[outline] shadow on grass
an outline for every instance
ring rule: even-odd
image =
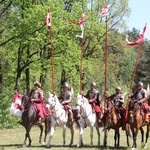
[[[81,148],[85,149],[84,148],[88,149],[93,148],[101,150],[126,150],[130,148],[128,147],[117,147],[119,148],[108,146],[109,147],[99,146],[92,146],[92,147],[88,145],[85,145],[79,148],[83,149]],[[5,149],[5,147],[11,147],[14,148],[12,147],[19,148],[23,148],[21,144],[7,144],[5,145],[0,145],[0,150]],[[76,145],[68,146],[69,145],[64,146],[60,145],[51,145],[51,148],[54,148],[52,147],[57,148],[64,148],[62,147],[70,149],[69,148],[71,149],[72,148],[77,148],[78,149]],[[32,145],[29,147],[38,149],[39,147],[39,149],[43,148],[47,149],[48,148],[44,145],[38,145],[40,146],[33,145],[32,147]],[[29,148],[28,145],[27,147]]]

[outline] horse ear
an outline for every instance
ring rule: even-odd
[[[51,94],[49,91],[49,96],[50,98]]]

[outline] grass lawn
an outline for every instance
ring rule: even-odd
[[[42,150],[46,149],[45,146],[41,146],[38,144],[38,140],[39,132],[40,131],[38,127],[33,127],[31,131],[32,147],[22,148],[22,144],[24,140],[25,129],[21,126],[15,129],[6,129],[0,130],[0,150],[27,150]],[[94,146],[92,147],[90,147],[90,138],[89,134],[90,132],[88,127],[87,127],[84,132],[83,137],[84,146],[81,148],[79,149],[85,150],[89,149],[94,150],[118,150],[125,150],[130,149],[132,148],[128,148],[126,144],[126,137],[125,132],[122,132],[121,130],[120,146],[122,147],[118,148],[115,148],[113,147],[114,143],[114,137],[113,139],[114,133],[113,129],[109,131],[108,140],[108,147],[106,148],[102,147],[104,146],[97,147],[97,135],[95,130],[94,133]],[[62,144],[62,132],[61,128],[57,127],[53,136],[51,144],[52,144],[51,150],[74,150],[78,149],[76,146],[78,139],[79,131],[75,129],[74,144],[72,147],[67,146],[63,147]],[[69,129],[67,129],[66,142],[66,144],[69,144],[70,136]],[[137,143],[139,148],[137,149],[139,150],[141,146],[140,140],[141,136],[139,132]],[[103,134],[102,129],[100,129],[101,135],[101,145],[103,145]],[[130,145],[132,145],[132,137],[130,140]],[[148,146],[147,150],[150,150],[150,146]],[[47,135],[47,139],[49,138]]]

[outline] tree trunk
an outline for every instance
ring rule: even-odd
[[[2,61],[0,57],[0,85],[1,87],[3,82],[2,69]],[[2,93],[2,88],[0,88],[0,93]]]
[[[16,81],[15,88],[19,89],[20,84],[21,72],[21,56],[22,48],[21,43],[18,49],[18,55],[17,66],[17,70]]]
[[[26,91],[29,92],[30,90],[30,69],[28,64],[26,70],[25,68],[26,81]],[[30,53],[29,44],[26,52],[27,54],[27,63],[29,61]]]

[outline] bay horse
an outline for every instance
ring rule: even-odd
[[[104,146],[107,146],[107,142],[108,132],[110,129],[114,129],[115,132],[114,137],[114,147],[119,147],[120,145],[120,132],[119,130],[121,126],[122,128],[122,124],[125,123],[122,118],[118,118],[118,117],[115,106],[114,105],[112,101],[108,101],[108,105],[109,107],[107,111],[104,115],[104,125],[105,123],[104,128]],[[127,142],[127,146],[130,146],[129,141],[129,136],[131,136],[130,133],[129,125],[127,124],[126,123],[125,127]]]
[[[64,128],[63,129],[63,135],[62,133],[63,139],[63,145],[67,144],[66,143],[66,138],[65,140],[66,132],[66,128],[67,126],[70,130],[71,134],[70,147],[73,143],[74,133],[73,124],[69,124],[68,119],[68,115],[63,106],[59,101],[56,95],[54,94],[50,94],[49,92],[48,104],[49,102],[49,108],[51,111],[51,120],[50,135],[47,145],[47,147],[50,147],[51,145],[51,140],[53,136],[54,132],[56,126]]]
[[[138,101],[134,99],[130,98],[128,109],[127,117],[127,121],[130,126],[131,132],[132,130],[133,142],[132,149],[135,150],[133,149],[137,149],[137,142],[136,144],[137,136],[140,129],[141,132],[141,145],[143,148],[147,148],[147,142],[149,137],[150,125],[150,120],[146,123],[148,124],[143,124],[144,120],[141,110],[141,106],[137,103]],[[147,126],[146,137],[145,144],[144,141],[144,133],[143,126]]]
[[[82,137],[84,129],[86,126],[90,127],[90,133],[91,143],[91,147],[93,144],[93,130],[95,126],[97,132],[98,138],[98,147],[100,144],[100,139],[99,124],[98,126],[97,121],[96,114],[94,113],[92,108],[88,101],[88,99],[87,99],[83,96],[79,94],[78,93],[77,100],[77,106],[81,107],[80,108],[80,121],[79,119],[80,125],[80,131],[79,138],[78,142],[77,147],[81,147],[79,146],[83,145]]]
[[[50,115],[46,116],[45,117],[44,124],[45,122],[45,135],[43,143],[42,142],[43,126],[41,123],[38,123],[38,119],[39,119],[36,108],[35,107],[33,102],[31,101],[30,96],[29,96],[26,94],[25,93],[22,97],[21,107],[23,112],[22,115],[22,120],[21,124],[26,130],[25,139],[23,145],[23,147],[26,147],[27,146],[26,143],[28,137],[29,142],[28,146],[31,146],[31,141],[32,143],[30,136],[30,132],[31,128],[35,125],[37,125],[40,129],[39,144],[43,144],[44,145],[46,141],[46,137],[48,132],[49,132],[50,126]],[[31,95],[31,94],[32,93],[28,94]]]

